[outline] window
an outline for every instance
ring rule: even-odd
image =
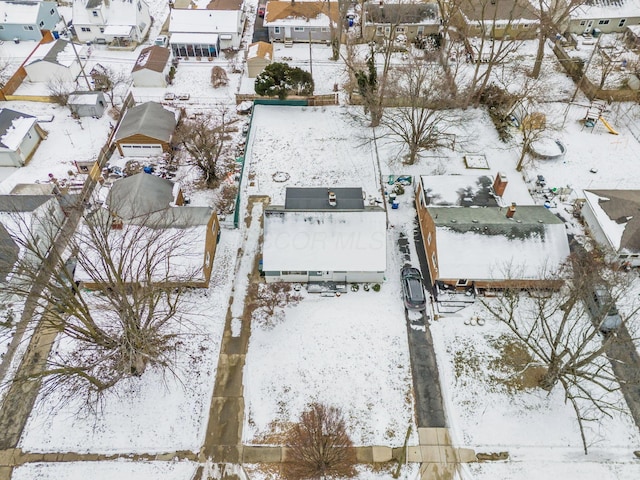
[[[84,32],[90,32],[91,30],[91,28],[89,27],[81,27],[81,31]]]
[[[95,9],[93,12],[92,10],[92,14],[94,17],[98,17],[98,13]]]
[[[424,33],[424,26],[418,26],[417,30],[417,34],[419,35],[423,35]]]
[[[396,27],[396,33],[399,34],[404,34],[406,31],[406,27],[402,26],[403,27],[400,26]]]
[[[586,24],[586,20],[582,20],[579,25],[581,26],[585,26]]]
[[[431,244],[432,238],[432,233],[430,232],[429,231],[427,239],[427,243],[430,247]]]
[[[376,29],[376,35],[381,36],[384,34],[384,27],[382,26],[377,26]]]
[[[626,19],[621,19],[619,22],[618,27],[623,27],[625,24],[626,23]]]
[[[620,257],[618,258],[622,259],[626,259],[630,256],[626,254],[622,254],[618,256]]]
[[[598,25],[608,25],[610,21],[611,20],[605,19],[607,20],[600,20],[598,21]]]
[[[327,27],[321,27],[320,31],[325,33],[328,32],[329,32],[329,28]]]
[[[529,28],[529,24],[521,24],[521,28],[523,29],[527,29]]]
[[[141,11],[142,9],[141,3],[139,1],[137,4],[138,11]]]
[[[50,15],[54,15],[55,13],[55,9],[51,9],[50,11]]]
[[[307,272],[305,271],[283,271],[282,270],[281,275],[307,275]]]
[[[278,26],[274,27],[274,34],[280,34],[281,32],[281,27],[276,27]]]
[[[44,25],[44,21],[40,21],[39,26],[41,28],[43,28],[45,24]]]
[[[31,25],[27,25],[23,26],[23,29],[27,31],[33,31],[34,29],[35,28]]]
[[[437,270],[437,263],[436,256],[435,252],[433,252],[431,257],[432,265],[434,270]]]
[[[294,29],[292,29],[296,32],[304,32],[305,30],[305,28],[303,27],[294,27]]]
[[[100,27],[100,29],[99,27],[100,33],[104,33],[105,28],[104,27]]]
[[[3,30],[4,28],[4,26],[0,25],[0,30]]]

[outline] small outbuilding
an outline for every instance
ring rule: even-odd
[[[273,44],[260,41],[250,44],[247,50],[246,58],[248,77],[253,78],[257,77],[273,60]]]
[[[127,110],[113,139],[121,156],[146,157],[161,155],[171,151],[171,140],[177,124],[176,114],[156,102],[146,102]]]
[[[99,118],[103,115],[107,105],[103,92],[99,91],[94,91],[84,92],[78,91],[70,94],[68,101],[68,105],[73,115],[79,117],[92,117]]]
[[[171,51],[167,48],[155,45],[143,49],[140,53],[132,70],[133,83],[135,87],[158,87],[163,88],[167,86],[170,67],[171,67]]]
[[[0,110],[0,167],[22,167],[34,153],[42,139],[46,137],[45,132],[39,127],[36,117],[5,108]]]

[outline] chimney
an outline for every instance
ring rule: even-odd
[[[502,173],[503,172],[498,172],[494,181],[493,186],[494,193],[498,196],[502,197],[506,188],[508,181],[506,174]]]
[[[516,203],[512,203],[508,208],[507,210],[506,217],[509,218],[513,218],[515,214],[516,210]]]
[[[337,200],[335,192],[331,191],[330,191],[328,195],[329,204],[331,207],[335,207],[337,204]]]

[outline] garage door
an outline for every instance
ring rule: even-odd
[[[145,157],[160,155],[163,153],[161,145],[157,144],[153,145],[141,144],[121,144],[122,151],[124,156]]]

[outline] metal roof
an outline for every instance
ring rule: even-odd
[[[56,197],[53,195],[0,195],[0,212],[5,212],[9,213],[18,212],[32,212],[45,203]]]
[[[362,188],[356,187],[325,188],[321,187],[312,187],[306,188],[290,187],[286,189],[285,210],[309,211],[312,210],[336,210],[340,211],[351,210],[364,210],[364,202]],[[335,193],[337,203],[335,207],[330,206],[329,201],[329,192]]]

